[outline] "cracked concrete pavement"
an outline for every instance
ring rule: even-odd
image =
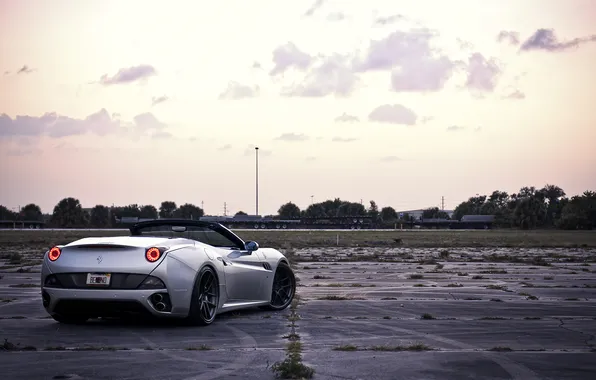
[[[552,261],[543,265],[475,260],[452,254],[439,259],[439,252],[406,253],[399,262],[356,261],[342,262],[330,261],[334,256],[319,248],[320,255],[306,254],[320,261],[297,263],[295,269],[300,281],[297,289],[301,300],[296,311],[299,316],[295,329],[303,346],[303,362],[315,369],[315,379],[558,379],[593,379],[596,372],[596,263],[585,259],[594,256],[594,252],[583,252],[584,260]],[[171,324],[146,324],[104,321],[93,321],[83,326],[60,325],[48,317],[40,303],[38,266],[31,266],[20,273],[6,269],[0,275],[0,341],[18,345],[19,350],[0,352],[0,370],[4,378],[30,380],[60,378],[83,379],[274,379],[270,365],[285,358],[286,335],[291,331],[287,318],[289,310],[276,313],[251,310],[219,316],[214,324],[205,328],[188,327]]]

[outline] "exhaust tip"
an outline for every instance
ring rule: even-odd
[[[161,311],[165,310],[166,306],[163,302],[158,302],[155,307],[156,307],[156,310]]]
[[[158,293],[156,294],[154,294],[153,297],[154,302],[161,302],[163,299],[163,295]]]

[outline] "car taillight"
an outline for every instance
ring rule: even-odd
[[[61,252],[60,248],[56,247],[52,247],[54,248],[51,248],[48,254],[48,257],[50,261],[55,261],[60,257],[61,253]]]
[[[161,256],[164,250],[156,247],[151,247],[146,250],[145,258],[150,262],[154,262],[160,259]]]

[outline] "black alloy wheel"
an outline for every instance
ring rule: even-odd
[[[296,289],[296,280],[293,272],[289,265],[284,262],[280,262],[275,273],[273,281],[270,304],[265,308],[269,310],[282,310],[288,307],[291,303],[294,297]]]
[[[188,320],[192,325],[210,325],[215,319],[219,301],[219,283],[216,275],[214,271],[211,267],[205,266],[200,272],[195,281],[192,297]]]

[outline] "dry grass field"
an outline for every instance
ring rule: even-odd
[[[488,248],[596,248],[596,231],[572,231],[550,230],[523,231],[517,230],[417,230],[413,231],[389,230],[330,231],[292,230],[288,231],[272,230],[235,230],[245,240],[256,240],[262,247],[289,248],[355,247],[393,247],[416,248],[461,248],[465,247]],[[128,230],[0,230],[0,246],[4,250],[42,250],[58,244],[65,244],[84,237],[128,235]]]

